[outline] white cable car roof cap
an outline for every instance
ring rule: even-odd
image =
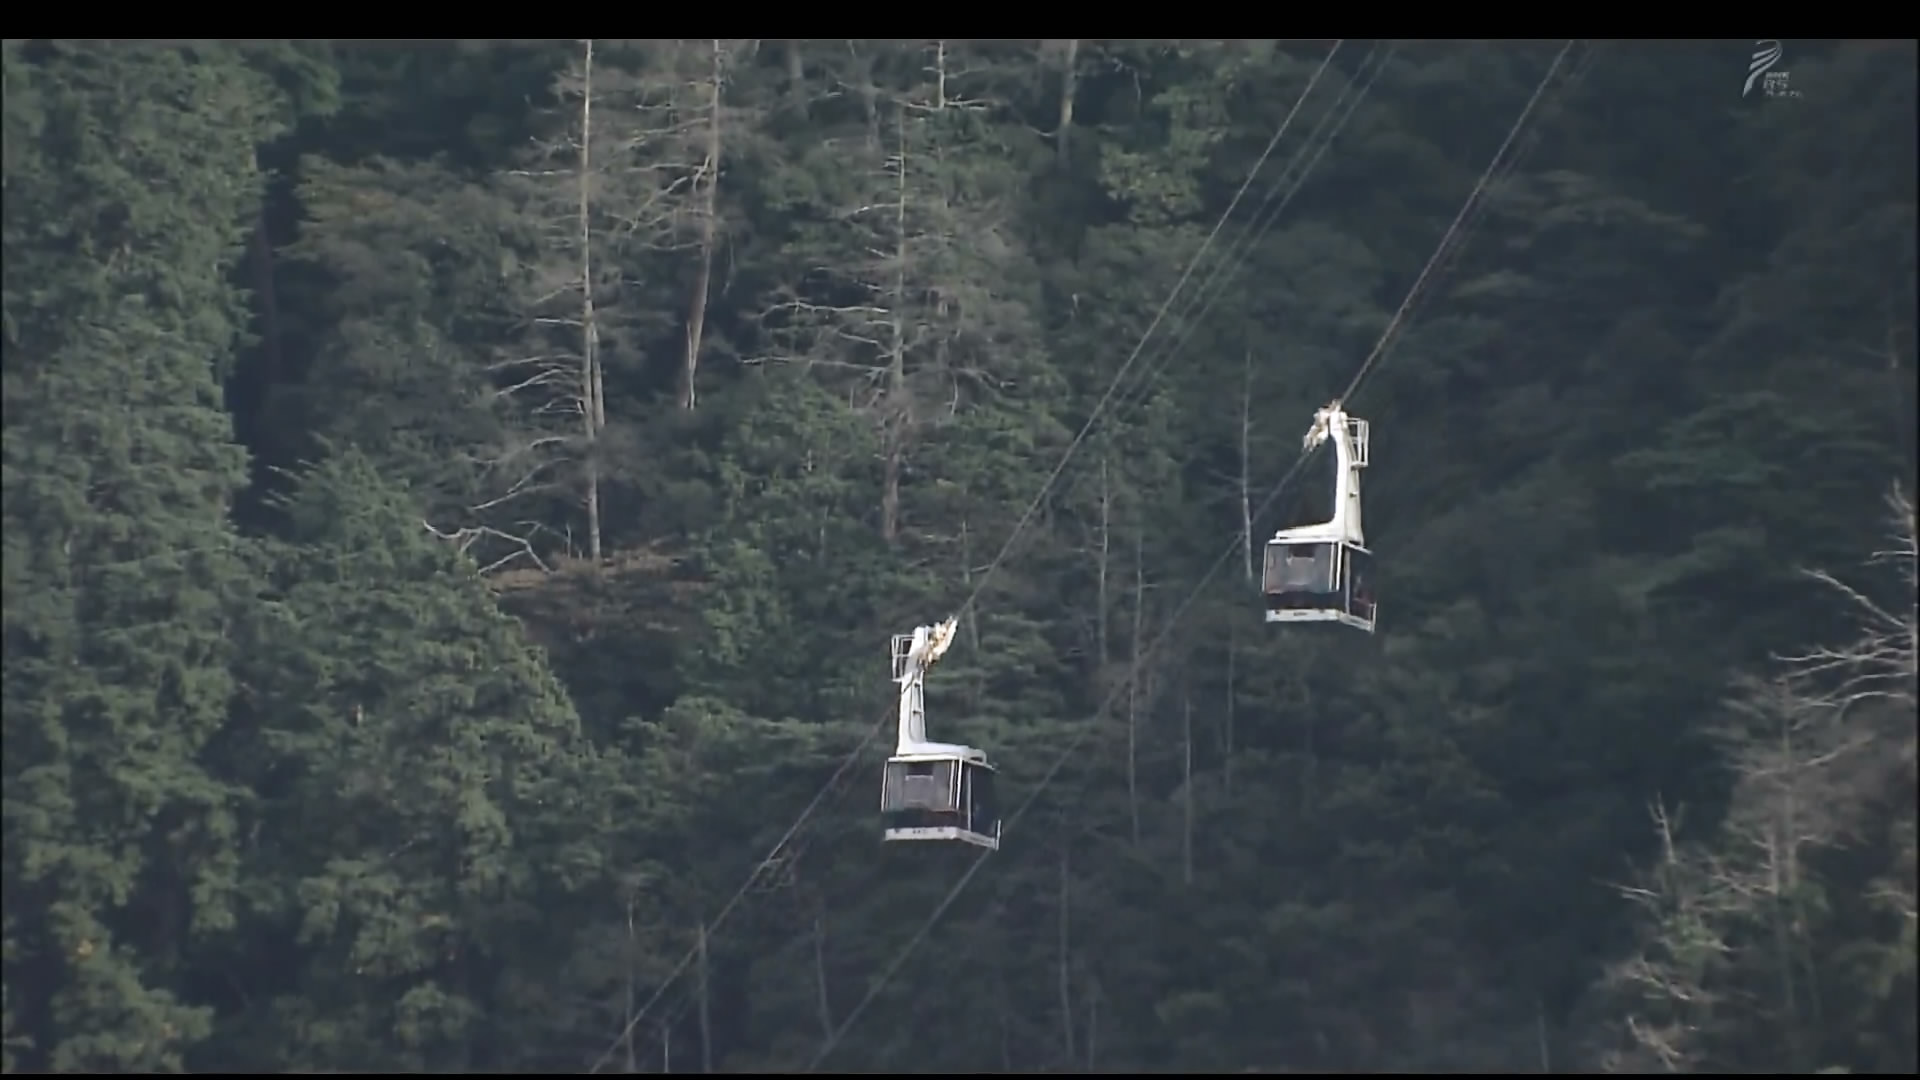
[[[983,750],[965,745],[926,742],[915,744],[892,755],[889,760],[897,762],[921,762],[959,759],[986,765],[986,756]]]
[[[1353,540],[1336,522],[1311,524],[1278,530],[1269,543],[1333,543]]]

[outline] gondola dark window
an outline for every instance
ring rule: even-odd
[[[954,788],[956,763],[945,761],[914,761],[910,762],[889,762],[886,771],[886,783],[883,795],[883,811],[922,810],[936,812],[950,812],[955,809]]]
[[[1335,590],[1334,544],[1329,543],[1269,545],[1266,552],[1265,591],[1269,594],[1294,593],[1327,593]]]
[[[983,835],[998,836],[998,820],[994,787],[994,772],[984,768],[967,769],[969,830]]]

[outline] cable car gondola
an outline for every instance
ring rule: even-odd
[[[1326,522],[1279,530],[1266,546],[1262,581],[1267,623],[1337,622],[1371,633],[1375,630],[1376,604],[1372,584],[1372,555],[1365,545],[1360,498],[1360,470],[1368,465],[1369,423],[1346,415],[1338,400],[1316,412],[1314,423],[1302,442],[1308,451],[1331,439],[1335,450],[1334,515]]]
[[[951,645],[958,621],[951,617],[936,626],[919,626],[912,635],[893,635],[891,649],[893,679],[899,688],[899,726],[896,752],[885,764],[881,801],[885,841],[958,841],[994,850],[999,847],[1001,825],[994,797],[995,770],[981,750],[963,745],[929,742],[926,737],[923,686],[926,672]]]

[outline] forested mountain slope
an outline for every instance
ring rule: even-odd
[[[1915,1070],[1915,51],[1912,43],[1794,43],[1744,97],[1754,43],[770,40],[75,42],[4,43],[4,1061],[7,1071],[1795,1071]],[[1325,456],[1295,471],[1312,412],[1365,373],[1346,405],[1374,425],[1365,499],[1381,603],[1379,632],[1265,625],[1252,576],[1266,534],[1327,508]],[[880,842],[874,809],[890,711],[886,640],[960,610],[959,635],[926,692],[933,736],[989,749],[1010,821],[1000,852]]]

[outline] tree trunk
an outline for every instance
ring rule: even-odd
[[[1223,752],[1222,773],[1224,794],[1230,799],[1232,795],[1235,732],[1237,645],[1237,622],[1229,632],[1226,669],[1226,698],[1223,716]]]
[[[887,401],[884,412],[886,427],[886,451],[882,500],[882,538],[890,543],[897,539],[900,523],[900,489],[905,449],[911,423],[911,408],[906,385],[906,362],[905,305],[907,301],[905,276],[908,256],[906,171],[907,165],[903,115],[896,175],[895,225],[896,229],[896,259],[891,306],[891,333]]]
[[[1068,161],[1070,135],[1073,119],[1077,86],[1077,58],[1079,39],[1068,39],[1064,50],[1061,99],[1056,132],[1056,152],[1058,161],[1063,165]]]
[[[968,596],[974,595],[977,580],[973,567],[970,526],[964,515],[960,523],[959,533],[961,552],[963,585]],[[969,681],[967,695],[967,708],[975,713],[980,712],[987,687],[987,672],[975,668],[975,676]],[[967,630],[968,647],[974,654],[979,654],[981,638],[978,604],[971,604],[966,607],[964,616]]]
[[[1061,849],[1059,871],[1059,896],[1058,957],[1057,976],[1061,1010],[1063,1043],[1066,1061],[1071,1064],[1076,1058],[1071,984],[1070,900],[1071,902],[1069,848],[1063,844]]]
[[[806,39],[787,39],[785,47],[785,53],[788,102],[789,106],[804,115],[808,103],[806,98],[804,48]]]
[[[696,381],[709,294],[717,228],[717,187],[722,151],[722,99],[723,57],[720,41],[714,38],[711,44],[712,54],[705,159],[696,182],[699,186],[699,232],[697,269],[686,329],[686,346],[679,390],[679,407],[690,412],[696,403]]]
[[[1255,583],[1255,558],[1252,550],[1253,544],[1250,467],[1250,449],[1251,429],[1250,414],[1252,351],[1250,347],[1246,352],[1243,371],[1243,388],[1239,438],[1240,463],[1239,480],[1239,498],[1242,522],[1242,534],[1245,576],[1250,586]]]
[[[823,911],[816,910],[813,922],[813,946],[818,1019],[821,1024],[823,1040],[832,1040],[835,1028],[832,1013],[826,962],[826,937]]]
[[[588,38],[585,44],[580,137],[578,147],[578,205],[577,222],[581,247],[582,324],[582,362],[581,377],[585,470],[585,488],[584,499],[588,522],[589,559],[597,566],[602,558],[597,437],[605,418],[599,399],[602,383],[598,372],[597,335],[592,271],[590,206],[592,189],[591,176],[593,41]]]
[[[941,39],[936,42],[936,52],[935,73],[936,79],[934,108],[937,112],[945,108],[947,100],[947,77],[945,40]]]
[[[697,940],[698,954],[698,1024],[701,1046],[701,1072],[712,1073],[712,1049],[710,1015],[710,998],[708,932],[703,918],[699,927]]]
[[[1108,458],[1104,453],[1101,462],[1101,480],[1099,538],[1099,555],[1097,565],[1096,630],[1096,652],[1098,663],[1096,669],[1104,679],[1110,659],[1108,621],[1110,614],[1110,595],[1109,591],[1111,524],[1112,501]]]
[[[627,932],[626,953],[625,1001],[623,1011],[623,1031],[622,1040],[624,1044],[625,1070],[628,1074],[638,1073],[634,1039],[636,1025],[635,1008],[636,993],[634,980],[637,955],[634,912],[635,904],[633,896],[629,895],[626,905],[626,928]]]
[[[1135,542],[1136,570],[1132,633],[1132,654],[1128,684],[1126,781],[1132,842],[1137,849],[1141,834],[1137,781],[1137,763],[1139,707],[1141,695],[1141,682],[1144,677],[1143,632],[1144,592],[1143,539],[1136,531]]]

